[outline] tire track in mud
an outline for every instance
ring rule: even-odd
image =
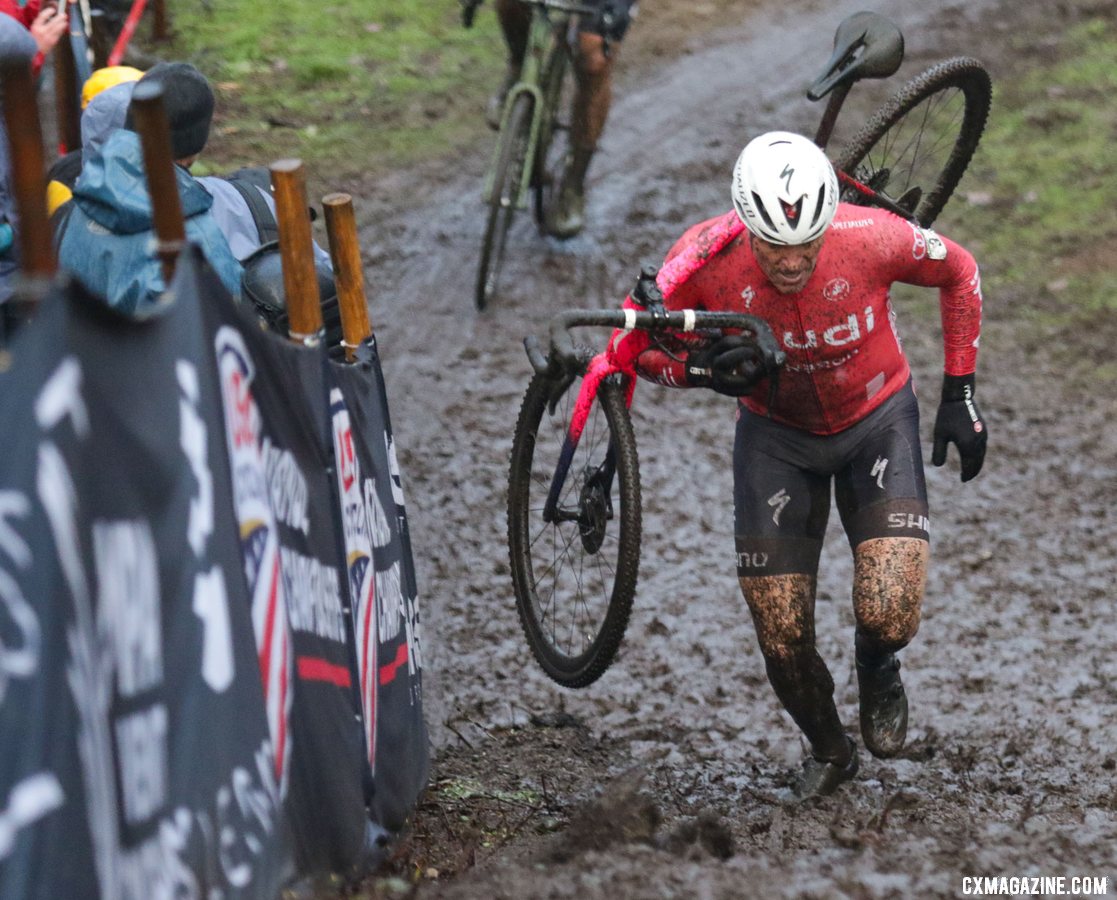
[[[658,260],[685,225],[726,209],[728,173],[739,147],[750,135],[775,127],[811,131],[821,110],[802,99],[802,87],[826,57],[835,24],[861,3],[783,3],[660,69],[621,82],[603,146],[591,172],[589,233],[561,249],[538,237],[525,213],[510,236],[503,296],[482,316],[472,309],[472,281],[483,221],[479,190],[490,142],[431,185],[410,186],[422,205],[389,212],[390,194],[407,183],[387,185],[362,239],[373,265],[373,304],[409,504],[424,616],[429,716],[437,748],[462,738],[482,743],[501,728],[526,725],[532,713],[565,710],[617,744],[611,765],[590,775],[597,783],[634,762],[650,771],[656,790],[683,795],[679,809],[717,809],[731,824],[739,852],[727,863],[660,853],[641,846],[585,856],[560,871],[501,861],[433,891],[430,896],[690,896],[698,883],[708,896],[733,896],[747,878],[751,893],[809,896],[955,896],[964,874],[1116,875],[1117,799],[1112,790],[1117,753],[1117,668],[1109,626],[1115,569],[1117,473],[1111,403],[1065,384],[1041,349],[1020,346],[1009,298],[988,297],[978,391],[993,432],[986,469],[976,482],[960,486],[955,469],[927,469],[933,521],[932,562],[922,629],[902,658],[913,711],[909,747],[901,759],[881,764],[863,752],[860,779],[837,797],[801,808],[783,805],[784,788],[801,755],[794,728],[776,706],[733,573],[731,492],[732,402],[708,392],[674,392],[641,383],[634,411],[645,507],[641,576],[631,624],[617,663],[595,686],[577,693],[552,686],[531,659],[515,618],[503,526],[508,450],[529,368],[520,343],[559,308],[617,303],[644,260]],[[1030,27],[1037,35],[1085,9],[1113,10],[1113,2],[1014,7],[988,2],[944,6],[895,0],[876,6],[900,22],[909,54],[898,76],[863,92],[870,107],[935,58],[969,52],[1011,72],[995,36]],[[835,677],[842,721],[856,729],[856,689],[852,661],[851,560],[836,521],[832,521],[819,573],[818,644]],[[904,315],[905,294],[898,294],[900,325],[919,387],[927,452],[941,365],[939,337]]]

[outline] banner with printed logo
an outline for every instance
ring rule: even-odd
[[[167,308],[145,323],[118,317],[75,285],[59,285],[0,362],[0,769],[0,897],[271,898],[300,875],[329,870],[352,872],[375,860],[379,843],[405,822],[428,775],[427,737],[422,712],[417,596],[400,479],[376,357],[345,367],[261,331],[254,319],[235,307],[194,249],[179,258]]]
[[[396,457],[386,393],[374,339],[359,349],[359,360],[353,365],[330,365],[336,385],[329,398],[350,585],[362,702],[367,713],[365,727],[374,787],[371,807],[375,820],[390,829],[399,829],[413,807],[429,773],[428,738],[422,706],[422,654],[418,596],[401,474]]]
[[[134,323],[115,316],[76,287],[61,287],[47,298],[34,321],[19,334],[0,380],[0,637],[4,641],[0,703],[0,894],[6,898],[39,897],[274,897],[293,869],[284,819],[283,785],[265,709],[234,516],[228,502],[229,472],[212,344],[193,306],[180,302],[152,322]],[[180,298],[214,291],[213,279],[185,258],[175,285]]]
[[[298,347],[258,328],[252,320],[230,306],[209,305],[206,312],[214,315],[214,346],[222,388],[234,503],[260,649],[262,674],[267,685],[282,670],[291,686],[289,814],[299,867],[304,870],[347,870],[360,860],[365,846],[369,786],[356,688],[350,628],[348,577],[342,554],[327,408],[326,366],[322,352]],[[281,711],[269,692],[269,717]],[[284,635],[276,624],[282,616],[287,621]]]

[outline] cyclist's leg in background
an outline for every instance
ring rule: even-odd
[[[634,3],[629,0],[601,0],[602,15],[598,17],[583,16],[580,21],[574,63],[576,86],[573,102],[569,157],[564,169],[556,202],[548,218],[549,231],[558,236],[567,237],[577,234],[584,225],[584,199],[586,174],[605,125],[612,99],[612,74],[621,43],[629,24]]]
[[[864,663],[876,662],[907,646],[919,627],[929,554],[928,507],[919,434],[919,413],[910,383],[855,428],[864,429],[866,435],[848,466],[835,477],[835,498],[855,559],[853,598],[856,619],[858,657]]]
[[[491,96],[486,109],[486,119],[493,128],[499,127],[505,99],[510,89],[517,79],[523,60],[531,18],[531,8],[518,0],[495,0],[495,6],[508,52],[507,70],[503,79],[496,92]]]
[[[781,703],[810,742],[812,754],[818,759],[846,766],[851,751],[833,699],[834,682],[815,645],[815,602],[818,563],[830,507],[830,477],[809,469],[809,461],[798,445],[803,434],[740,409],[734,452],[734,492],[737,569],[740,586],[750,611],[769,680]]]

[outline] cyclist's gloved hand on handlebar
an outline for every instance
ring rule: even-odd
[[[961,482],[969,481],[979,473],[983,464],[988,437],[987,427],[974,399],[975,375],[953,376],[946,374],[943,381],[941,402],[934,425],[932,463],[938,468],[945,463],[949,443],[954,443],[958,448],[961,464]]]
[[[727,396],[738,397],[748,394],[765,375],[765,366],[761,352],[751,339],[740,335],[724,336],[708,347],[691,351],[688,355],[685,366],[688,386],[707,387]]]

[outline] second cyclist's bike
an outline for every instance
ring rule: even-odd
[[[545,211],[565,161],[569,140],[574,80],[572,70],[572,36],[579,16],[600,16],[600,10],[571,0],[521,0],[532,8],[523,64],[504,101],[497,142],[482,191],[487,213],[474,293],[477,310],[484,310],[497,292],[508,234],[516,213],[532,204],[537,225],[543,229]],[[473,13],[480,0],[463,0],[463,20],[467,26],[472,25]]]

